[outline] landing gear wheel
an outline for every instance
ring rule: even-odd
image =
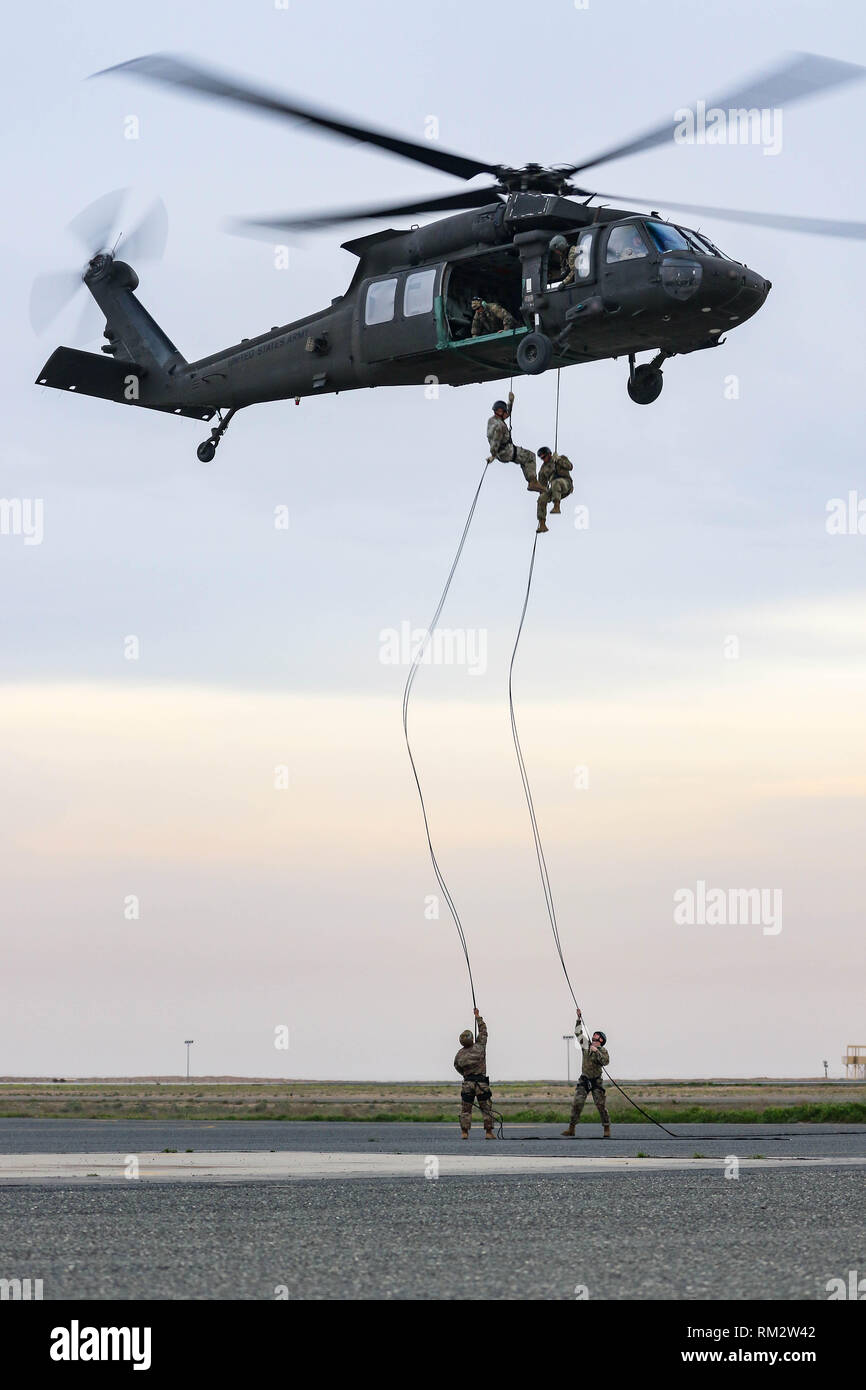
[[[630,397],[635,403],[646,405],[654,402],[661,393],[664,383],[663,373],[660,369],[649,364],[644,364],[635,368],[634,372],[627,383],[627,390]]]
[[[215,458],[216,446],[212,441],[208,440],[200,444],[197,448],[197,457],[203,463],[209,463]]]
[[[538,332],[531,332],[522,339],[518,347],[516,357],[518,366],[522,372],[533,375],[542,373],[549,367],[553,354],[553,344],[547,336]]]

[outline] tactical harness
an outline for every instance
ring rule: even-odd
[[[591,1078],[582,1073],[578,1079],[577,1086],[582,1087],[585,1091],[587,1096],[592,1093],[597,1089],[604,1091],[604,1087],[600,1077]]]

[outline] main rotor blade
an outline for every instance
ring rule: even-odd
[[[303,217],[286,216],[263,219],[237,219],[229,225],[236,235],[253,235],[257,232],[306,229],[312,230],[357,220],[376,219],[447,210],[471,209],[490,205],[501,200],[496,188],[486,188],[426,199],[411,203],[371,208],[352,208]]]
[[[705,109],[718,108],[725,110],[773,108],[787,106],[823,91],[863,78],[866,68],[859,65],[808,53],[798,53],[782,64],[756,75],[736,90],[707,101]],[[673,118],[629,141],[611,148],[576,166],[577,172],[672,141],[676,122]]]
[[[152,81],[186,89],[196,93],[249,106],[300,122],[313,124],[340,136],[362,143],[369,143],[379,148],[465,179],[486,172],[498,175],[499,167],[440,149],[433,143],[416,142],[347,121],[334,113],[302,105],[251,86],[228,75],[223,75],[164,53],[144,56],[103,70],[93,76],[123,72]]]
[[[157,199],[130,233],[121,237],[119,253],[125,260],[160,260],[164,253],[168,230],[167,212],[162,199]]]
[[[789,231],[859,240],[866,239],[866,223],[719,208],[708,206],[685,204],[641,197],[601,194],[595,195],[619,203],[640,203],[718,219]]]
[[[30,321],[35,332],[40,335],[63,310],[82,286],[82,271],[41,274],[35,278],[31,289],[30,302]]]
[[[89,258],[101,251],[110,250],[112,233],[115,232],[120,211],[129,191],[124,187],[103,195],[84,209],[69,223],[67,229],[80,241]]]

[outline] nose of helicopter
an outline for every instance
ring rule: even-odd
[[[740,320],[753,314],[763,305],[771,288],[771,282],[745,265],[737,263],[729,265],[723,273],[717,286],[717,308],[732,321]]]
[[[703,276],[699,294],[695,296],[695,306],[705,318],[709,337],[718,336],[754,315],[763,305],[771,288],[771,282],[744,264],[714,258],[703,262]]]

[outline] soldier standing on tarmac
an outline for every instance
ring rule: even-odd
[[[562,1132],[563,1137],[574,1137],[576,1124],[587,1099],[591,1094],[604,1127],[603,1139],[611,1139],[610,1118],[606,1105],[606,1094],[602,1080],[604,1068],[609,1065],[609,1056],[606,1046],[607,1036],[601,1031],[594,1032],[591,1039],[584,1028],[581,1012],[578,1008],[575,1029],[575,1034],[582,1051],[582,1072],[577,1082],[568,1129]]]
[[[476,1041],[471,1030],[464,1030],[459,1036],[461,1047],[454,1059],[454,1067],[462,1077],[460,1122],[462,1139],[468,1139],[471,1122],[473,1103],[477,1100],[482,1116],[486,1140],[495,1139],[491,1091],[488,1077],[485,1073],[486,1062],[487,1027],[476,1006],[474,1012],[477,1022],[478,1036]]]

